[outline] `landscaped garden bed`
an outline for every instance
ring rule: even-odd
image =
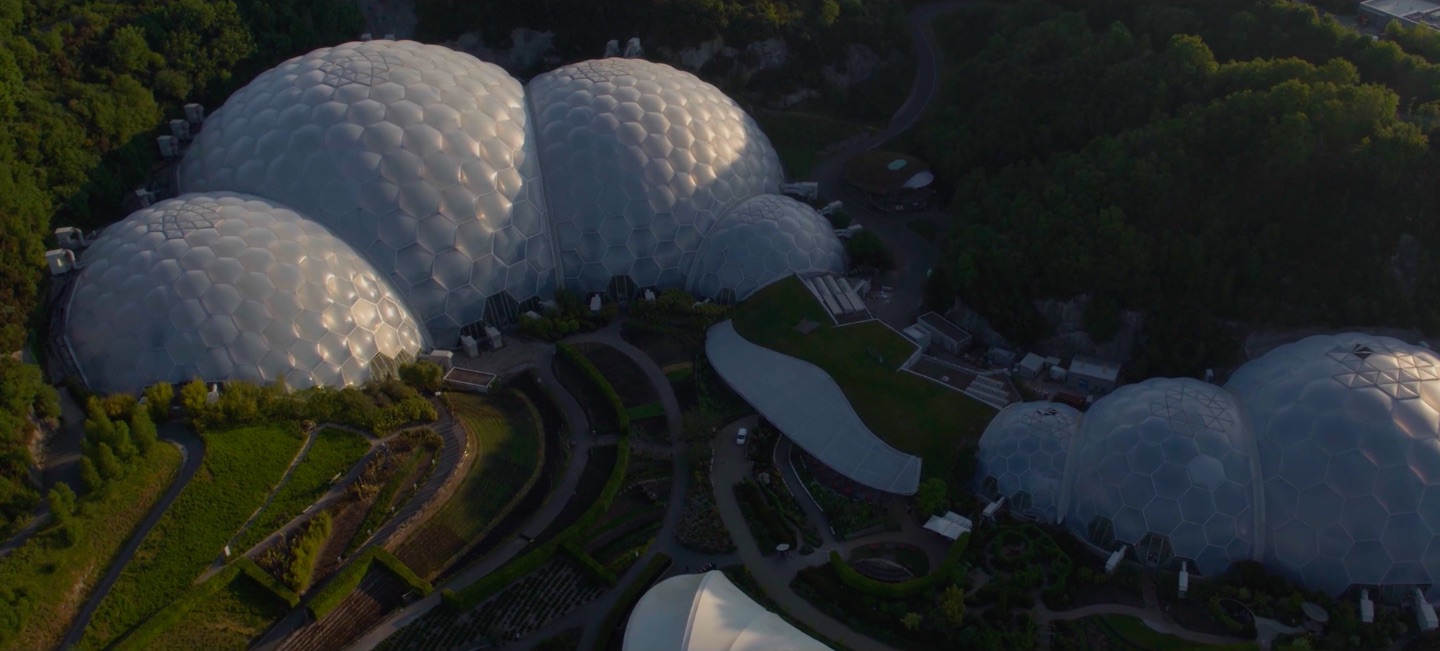
[[[412,533],[396,554],[421,577],[433,578],[508,511],[538,479],[544,451],[541,423],[534,407],[523,394],[508,391],[488,397],[459,393],[447,395],[457,419],[464,427],[473,444],[476,456],[463,480],[439,511]]]
[[[797,541],[796,533],[770,503],[761,488],[753,481],[748,479],[736,484],[732,488],[750,533],[754,538],[757,546],[761,553],[768,556],[778,553],[778,546],[783,544],[790,550],[796,549]]]
[[[276,425],[262,425],[208,433],[205,437],[206,453],[200,470],[153,528],[91,619],[81,645],[83,649],[100,649],[179,595],[219,556],[224,546],[275,486],[303,442],[295,429]]]
[[[791,446],[791,462],[794,466],[798,477],[825,516],[833,533],[838,540],[846,540],[855,536],[895,529],[899,526],[881,502],[881,498],[877,493],[836,474],[811,457],[797,446]],[[836,486],[850,492],[851,496],[842,495],[830,486]]]
[[[668,421],[663,413],[659,415],[636,420],[632,415],[631,434],[638,439],[667,445],[672,442],[668,426]]]
[[[370,449],[370,442],[363,436],[346,430],[327,428],[315,434],[315,440],[303,459],[271,499],[268,505],[231,544],[232,551],[243,553],[300,514],[329,490],[332,482],[350,470]]]
[[[602,435],[619,433],[620,424],[611,404],[600,388],[586,376],[584,371],[561,354],[556,354],[553,363],[553,371],[563,388],[570,393],[581,406],[593,431]]]
[[[708,476],[703,471],[696,471],[689,487],[676,532],[677,540],[686,547],[696,552],[717,554],[733,552],[735,548],[731,533],[727,530],[719,513]]]
[[[621,398],[623,405],[628,409],[642,408],[657,403],[658,396],[647,375],[628,355],[610,346],[592,342],[576,344],[577,349],[581,351],[610,383]]]
[[[656,326],[631,320],[621,324],[621,335],[624,340],[640,349],[656,363],[660,368],[665,369],[677,364],[688,364],[699,349],[698,342],[690,341],[677,330],[660,326]]]

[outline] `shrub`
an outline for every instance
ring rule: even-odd
[[[308,524],[304,531],[295,542],[290,565],[286,572],[286,583],[298,593],[304,593],[310,586],[319,556],[332,532],[333,522],[329,512],[323,512]]]
[[[574,539],[568,539],[561,543],[560,548],[579,565],[581,569],[595,579],[614,587],[619,580],[615,574],[584,551]]]
[[[161,382],[146,388],[144,393],[147,408],[153,423],[159,423],[168,422],[170,417],[170,407],[174,399],[174,388],[169,382]]]
[[[399,367],[399,376],[402,381],[414,388],[421,391],[432,392],[439,391],[443,385],[443,369],[436,364],[426,361],[419,361],[414,363],[404,364]]]
[[[836,550],[830,553],[830,563],[841,580],[848,586],[864,594],[883,599],[904,599],[924,593],[942,584],[964,578],[959,576],[960,560],[968,544],[971,533],[965,532],[952,544],[939,568],[927,575],[899,583],[886,583],[863,576],[846,562]]]
[[[188,418],[197,426],[203,422],[207,409],[208,388],[198,377],[183,386],[180,393],[182,405]]]
[[[157,430],[149,411],[136,409],[132,414],[129,427],[131,440],[140,455],[148,455],[157,440]]]

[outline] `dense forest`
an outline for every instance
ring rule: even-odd
[[[317,46],[352,39],[361,29],[361,16],[349,0],[137,0],[122,2],[91,0],[0,0],[0,217],[0,353],[28,348],[38,353],[43,345],[37,333],[43,324],[43,253],[53,227],[63,225],[98,226],[120,218],[120,199],[148,176],[156,156],[154,138],[165,117],[179,117],[179,105],[195,100],[213,107],[255,73]],[[0,530],[35,504],[39,494],[25,483],[31,458],[25,445],[32,415],[42,419],[59,415],[54,393],[42,380],[37,367],[0,358]]]
[[[1099,341],[1114,336],[1121,310],[1142,310],[1146,315],[1135,375],[1194,374],[1229,361],[1237,350],[1230,323],[1355,326],[1388,325],[1440,332],[1440,268],[1437,264],[1440,159],[1434,144],[1440,109],[1440,31],[1391,27],[1380,40],[1358,34],[1306,5],[1278,0],[1220,0],[1204,3],[1086,3],[1070,6],[1037,2],[974,8],[947,24],[943,40],[961,52],[944,81],[945,107],[920,133],[915,145],[955,187],[950,207],[957,217],[929,289],[932,302],[945,306],[955,294],[1020,344],[1043,339],[1050,331],[1033,300],[1093,294],[1085,315],[1086,327]]]

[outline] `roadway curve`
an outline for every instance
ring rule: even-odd
[[[176,445],[181,451],[182,463],[178,474],[166,492],[152,508],[142,523],[131,535],[122,551],[110,565],[101,581],[95,587],[74,621],[59,648],[68,649],[77,647],[90,620],[98,606],[118,579],[123,569],[133,557],[140,544],[199,469],[204,457],[204,442],[183,426],[172,422],[160,426],[160,439]]]

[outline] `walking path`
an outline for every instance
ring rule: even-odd
[[[1255,641],[1248,639],[1208,634],[1192,631],[1179,626],[1166,614],[1149,609],[1119,604],[1095,604],[1058,612],[1049,610],[1042,604],[1037,605],[1033,612],[1038,625],[1043,626],[1053,621],[1074,620],[1096,615],[1126,615],[1143,620],[1154,629],[1185,640],[1205,645],[1226,645],[1241,644]]]
[[[130,537],[120,553],[107,569],[105,575],[93,590],[73,622],[59,648],[68,649],[78,645],[89,622],[99,604],[108,593],[146,536],[192,478],[201,465],[204,455],[204,443],[184,426],[174,423],[166,423],[159,427],[160,438],[177,446],[180,450],[182,461],[180,470],[169,488]]]

